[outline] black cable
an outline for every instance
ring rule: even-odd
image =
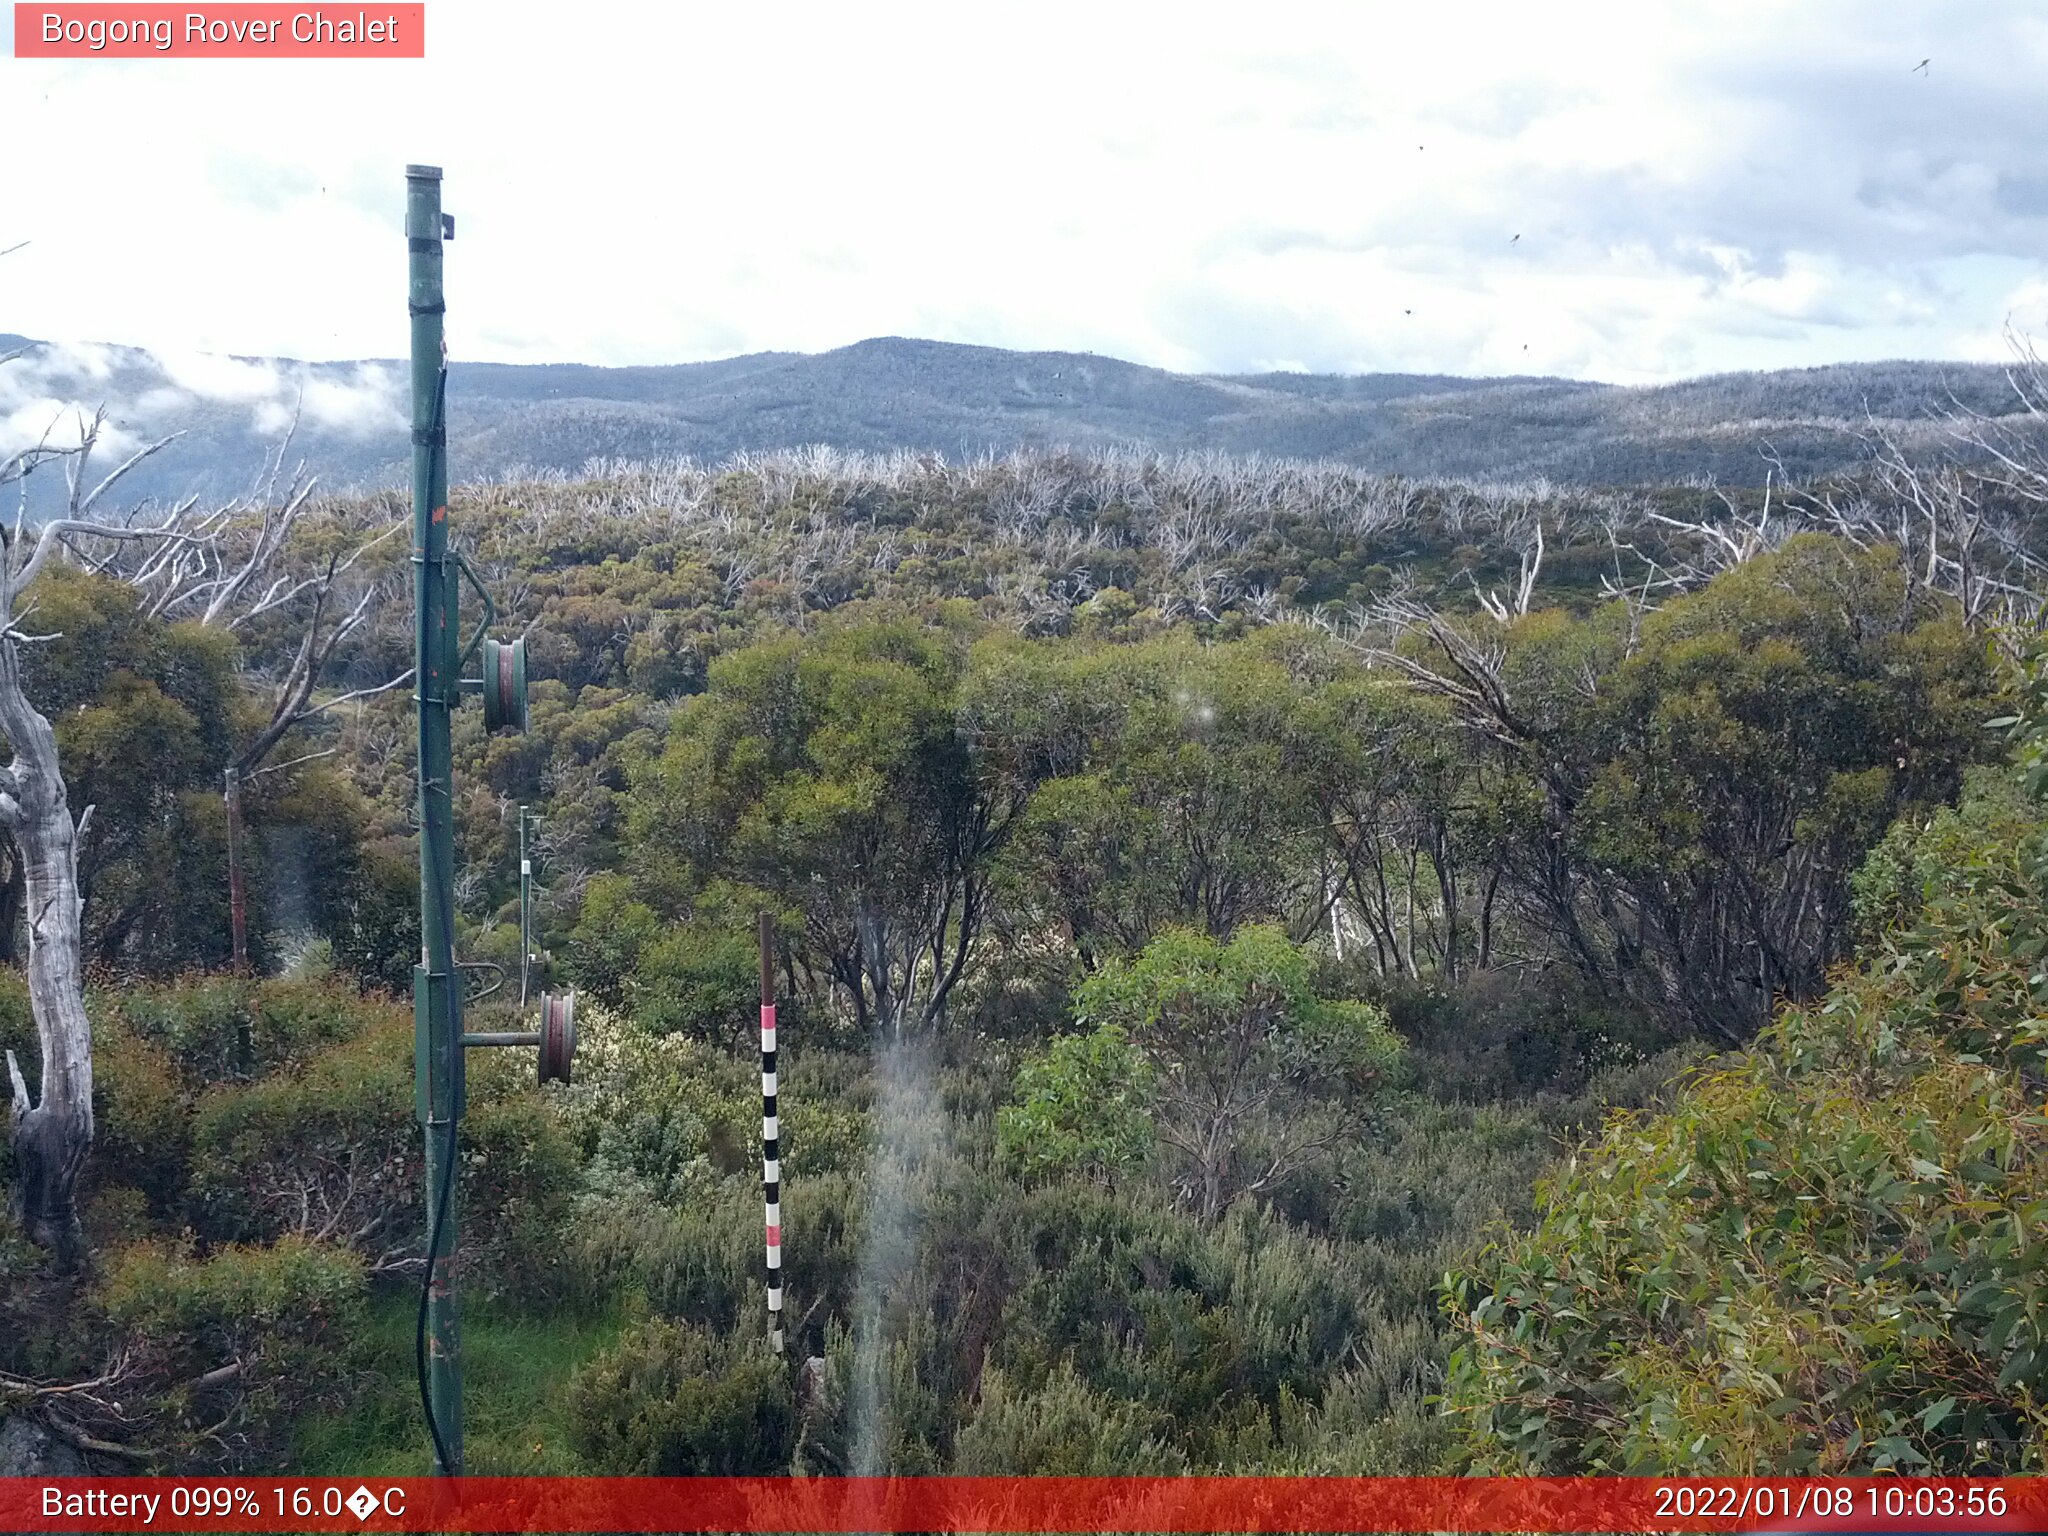
[[[420,1399],[435,1450],[438,1468],[445,1474],[455,1471],[432,1401],[428,1365],[428,1323],[435,1265],[450,1208],[455,1179],[456,1129],[455,1105],[450,1103],[439,1185],[434,1195],[434,1210],[416,1320],[416,1378]],[[438,440],[443,428],[448,368],[443,362],[438,381],[433,433]],[[449,901],[440,904],[444,939],[452,967],[455,935]],[[426,839],[430,856],[435,847],[423,823],[420,835]],[[436,871],[435,876],[443,891],[449,890],[449,882],[438,879],[449,871]],[[459,1065],[460,1039],[454,1041],[455,1063]],[[451,989],[456,982],[452,968],[447,979]],[[423,782],[422,799],[430,791]],[[451,990],[450,1008],[455,1006]]]
[[[453,1465],[432,1403],[428,1367],[428,1322],[434,1263],[444,1229],[454,1183],[453,1165],[456,1151],[456,1121],[451,1110],[448,1120],[434,1220],[431,1226],[426,1268],[418,1308],[416,1332],[416,1375],[421,1402],[435,1450],[438,1468],[452,1474]]]

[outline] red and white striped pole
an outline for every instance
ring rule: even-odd
[[[766,1275],[769,1340],[778,1356],[783,1350],[782,1310],[779,1130],[777,1107],[777,1032],[773,982],[774,956],[773,920],[765,910],[759,917],[761,1059],[763,1110],[763,1184],[765,1208]]]

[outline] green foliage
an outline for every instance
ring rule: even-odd
[[[81,847],[80,883],[87,897],[86,926],[90,953],[106,963],[127,957],[154,969],[217,960],[227,952],[224,852],[218,790],[232,735],[234,643],[226,634],[190,625],[167,625],[145,614],[134,590],[114,579],[52,564],[40,575],[33,593],[31,631],[61,637],[25,650],[22,671],[27,694],[54,724],[71,804],[96,806],[94,833]],[[0,942],[12,942],[13,913],[7,914]]]
[[[360,851],[360,873],[344,904],[334,942],[337,957],[361,980],[395,995],[407,993],[420,951],[418,879],[420,863],[415,839],[386,836],[366,843]]]
[[[384,1016],[360,1035],[293,1068],[247,1084],[217,1084],[200,1098],[194,1121],[193,1206],[201,1231],[228,1241],[274,1240],[289,1232],[370,1248],[408,1241],[417,1222],[422,1157],[413,1109],[411,1020],[387,1005]]]
[[[1147,1406],[1193,1461],[1214,1464],[1247,1434],[1264,1435],[1288,1398],[1314,1400],[1365,1322],[1367,1305],[1333,1246],[1240,1207],[1219,1227],[1138,1194],[1112,1194],[1068,1183],[1032,1193],[1000,1217],[1015,1277],[993,1335],[990,1360],[1019,1390],[1036,1390],[1070,1367],[1097,1392]]]
[[[29,697],[55,725],[70,803],[95,807],[91,834],[79,845],[88,959],[128,972],[163,973],[227,962],[230,944],[223,772],[248,732],[254,705],[236,678],[242,657],[236,636],[219,626],[164,622],[148,613],[133,588],[109,576],[52,564],[37,578],[31,628],[53,638],[24,652],[24,683]],[[244,865],[257,924],[251,938],[256,960],[266,959],[265,913],[322,933],[338,933],[361,878],[356,851],[366,832],[366,806],[348,780],[323,764],[300,764],[263,778],[244,796]],[[0,952],[12,959],[18,887],[0,887]]]
[[[268,770],[244,789],[244,816],[249,828],[243,852],[250,888],[252,958],[260,969],[276,967],[288,958],[274,941],[311,938],[338,947],[375,902],[376,867],[365,852],[374,839],[376,810],[344,772],[321,760]],[[390,971],[386,957],[343,955],[357,981],[376,983]],[[291,759],[296,738],[289,738],[273,755],[281,761]]]
[[[107,1184],[126,1184],[143,1192],[159,1215],[174,1212],[183,1194],[191,1138],[190,1107],[185,1087],[171,1054],[114,1018],[102,1018],[94,1026],[94,1111],[98,1129],[92,1177]]]
[[[1855,934],[1861,948],[1872,949],[1914,923],[1931,903],[1943,897],[1957,881],[1957,872],[2000,843],[2016,848],[2037,829],[2038,810],[2022,784],[2006,767],[1981,767],[1970,770],[1963,799],[1955,806],[1940,806],[1929,815],[1900,819],[1871,850],[1851,881]]]
[[[1222,938],[1247,919],[1291,916],[1304,897],[1297,887],[1319,832],[1311,791],[1315,744],[1305,731],[1308,691],[1255,645],[1201,648],[1182,635],[1133,646],[983,645],[969,681],[969,707],[985,752],[1025,788],[1037,785],[1002,861],[1000,875],[1007,900],[1064,926],[1085,961],[1138,949],[1167,925],[1189,925]]]
[[[998,1146],[1006,1162],[1028,1176],[1077,1174],[1107,1179],[1142,1163],[1152,1151],[1154,1136],[1149,1110],[1153,1073],[1120,1026],[1109,1022],[1088,1033],[1063,1035],[1020,1068],[1016,1079],[1017,1102],[1004,1107],[998,1119]]]
[[[664,924],[654,909],[632,897],[632,881],[619,873],[595,875],[583,897],[579,918],[569,937],[570,966],[577,982],[595,998],[616,1009],[629,1007],[630,993],[644,951],[656,942]]]
[[[119,1016],[134,1032],[161,1047],[175,1061],[188,1082],[199,1085],[245,1076],[260,1076],[357,1034],[366,1019],[386,1013],[381,1003],[366,1002],[354,988],[327,978],[250,980],[224,976],[186,976],[157,986],[106,991],[95,996],[103,1011]]]
[[[655,1319],[632,1330],[578,1373],[569,1389],[577,1448],[597,1471],[621,1475],[763,1475],[786,1470],[793,1447],[794,1401],[787,1371],[757,1332],[744,1337],[715,1335],[702,1329]]]
[[[611,1180],[642,1189],[661,1202],[681,1202],[711,1193],[720,1177],[758,1165],[760,1128],[757,1072],[741,1062],[684,1036],[651,1036],[598,1006],[579,1011],[579,1057],[575,1081],[562,1099],[569,1127],[580,1153]]]
[[[199,1097],[193,1116],[190,1206],[196,1229],[214,1241],[274,1241],[293,1234],[351,1247],[374,1262],[407,1255],[419,1241],[423,1146],[415,1113],[410,1012],[391,1004],[361,1003],[353,1033],[261,1079],[213,1085]],[[471,1063],[460,1198],[472,1228],[464,1246],[476,1263],[476,1284],[538,1296],[554,1294],[559,1225],[580,1179],[572,1140],[517,1063],[485,1060]]]
[[[1412,1076],[1428,1080],[1435,1094],[1492,1103],[1525,1100],[1535,1094],[1578,1095],[1608,1072],[1624,1071],[1656,1056],[1684,1034],[1622,999],[1603,993],[1577,972],[1557,967],[1532,975],[1526,968],[1478,970],[1451,984],[1436,981],[1378,986],[1392,1029],[1409,1045]]]
[[[1183,1185],[1205,1215],[1214,1218],[1237,1196],[1266,1189],[1288,1171],[1342,1138],[1377,1085],[1401,1061],[1401,1044],[1375,1006],[1317,996],[1310,956],[1275,927],[1249,924],[1224,943],[1188,929],[1169,929],[1130,962],[1109,962],[1079,989],[1076,1008],[1090,1023],[1119,1026],[1156,1067],[1158,1090],[1154,1120],[1159,1139],[1184,1161]]]
[[[979,1406],[957,1439],[953,1471],[958,1476],[1125,1476],[1172,1475],[1186,1470],[1186,1457],[1171,1441],[1172,1424],[1156,1411],[1131,1402],[1111,1399],[1093,1390],[1064,1362],[1037,1391],[1019,1393],[995,1367],[982,1374]]]
[[[1846,940],[1850,874],[1897,814],[1952,797],[1965,767],[1987,746],[1979,724],[1999,698],[1986,647],[1949,605],[1910,589],[1890,550],[1859,551],[1812,533],[1738,566],[1645,619],[1639,646],[1622,660],[1614,622],[1575,626],[1538,614],[1520,624],[1506,666],[1524,739],[1569,867],[1530,882],[1553,943],[1579,956],[1598,981],[1727,1044],[1742,1044],[1764,1021],[1775,996],[1811,997]],[[1606,676],[1590,701],[1574,679],[1587,668]],[[1525,843],[1520,860],[1543,859]],[[1586,912],[1597,892],[1599,919]]]
[[[636,968],[636,1015],[646,1028],[661,1034],[679,1033],[704,1041],[728,1044],[758,1022],[758,937],[750,924],[700,920],[671,926],[643,952]]]
[[[708,691],[681,710],[662,755],[637,780],[630,822],[645,887],[673,912],[682,909],[714,878],[771,894],[777,906],[802,917],[795,930],[805,963],[837,985],[861,1024],[891,1032],[937,1019],[984,921],[983,865],[1007,812],[982,781],[956,723],[956,697],[966,649],[946,627],[876,617],[834,620],[812,635],[769,640],[720,658],[712,667]],[[938,975],[920,993],[918,976],[933,955]]]
[[[572,1135],[552,1099],[534,1087],[530,1061],[499,1051],[496,1058],[470,1062],[469,1102],[461,1127],[463,1163],[459,1195],[472,1228],[465,1236],[465,1249],[474,1258],[467,1285],[472,1294],[502,1296],[536,1309],[590,1307],[595,1298],[583,1294],[584,1273],[565,1250],[564,1238],[574,1198],[584,1185],[584,1172]]]
[[[1821,1006],[1789,1009],[1752,1050],[1693,1080],[1668,1114],[1618,1123],[1546,1192],[1541,1226],[1450,1283],[1449,1301],[1468,1336],[1453,1359],[1448,1404],[1466,1419],[1475,1461],[1489,1470],[1831,1472],[1886,1468],[1948,1474],[2036,1470],[2047,1422],[2048,1364],[2030,1321],[2043,1303],[2035,1232],[2048,1212],[2048,1169],[2039,1101],[2041,957],[2048,948],[2048,870],[2039,805],[2020,839],[2011,797],[1997,794],[1891,841],[1864,883],[1890,935],[1862,972],[1845,978]],[[2031,711],[2022,722],[2022,764],[2040,750],[2048,717]],[[1914,923],[1898,924],[1899,893],[1917,883],[1924,900]]]
[[[196,1459],[266,1457],[288,1436],[294,1416],[342,1395],[364,1315],[363,1266],[358,1258],[339,1247],[292,1237],[266,1248],[228,1246],[199,1259],[162,1244],[142,1244],[126,1250],[112,1264],[96,1300],[140,1379],[142,1406],[157,1421],[162,1442]]]

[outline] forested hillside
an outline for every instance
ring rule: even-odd
[[[574,1084],[534,1087],[530,1056],[473,1061],[462,1182],[474,1472],[1058,1472],[2033,1468],[2042,1438],[2038,1288],[2041,693],[2035,472],[1890,444],[1852,472],[1727,493],[1678,483],[1635,493],[1390,479],[1326,461],[1068,452],[964,463],[809,452],[474,485],[452,498],[451,524],[532,658],[531,728],[491,735],[467,708],[456,729],[459,950],[517,970],[518,808],[539,812],[540,945],[585,1022]],[[407,597],[400,502],[374,495],[232,509],[219,562],[180,576],[135,540],[40,568],[17,611],[23,688],[53,724],[79,832],[98,1128],[81,1202],[86,1263],[70,1274],[27,1232],[0,1228],[0,1405],[106,1465],[413,1472],[425,1457],[411,1372],[422,1183],[406,991],[419,950]],[[788,1357],[765,1343],[753,934],[764,910],[778,938]],[[34,1077],[36,1032],[18,980],[0,996],[0,1039]],[[0,961],[24,962],[23,861],[11,859]],[[265,549],[276,563],[220,603],[190,598]],[[248,975],[235,969],[229,841],[246,891]],[[503,991],[471,1009],[474,1027],[512,1027]]]
[[[1929,418],[1960,411],[2013,423],[2029,416],[2030,403],[2003,366],[1900,362],[1719,375],[1642,388],[1558,378],[1369,374],[1182,375],[1087,353],[1018,352],[887,336],[818,354],[769,353],[659,368],[452,363],[449,424],[452,461],[466,479],[496,481],[537,473],[582,476],[594,462],[722,458],[821,446],[857,453],[925,452],[964,462],[1020,450],[1189,452],[1329,459],[1381,475],[1551,481],[1578,486],[1640,486],[1710,479],[1735,486],[1760,486],[1775,461],[1801,479],[1849,470],[1867,458],[1873,432],[1928,450],[1940,439]],[[405,483],[402,366],[388,361],[301,363],[288,359],[158,356],[130,346],[43,346],[0,333],[0,355],[28,348],[0,383],[0,406],[105,401],[116,428],[138,443],[180,432],[179,450],[139,467],[129,489],[163,496],[237,494],[282,428],[296,419],[298,448],[328,487],[386,487]]]

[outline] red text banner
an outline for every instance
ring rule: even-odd
[[[111,59],[226,58],[423,58],[425,54],[425,4],[319,5],[260,3],[193,5],[96,3],[88,4],[14,4],[14,51],[17,58]]]
[[[655,1478],[249,1479],[69,1478],[0,1480],[0,1530],[16,1532],[819,1532],[1847,1532],[2048,1531],[2048,1480],[1852,1479],[1145,1478]]]

